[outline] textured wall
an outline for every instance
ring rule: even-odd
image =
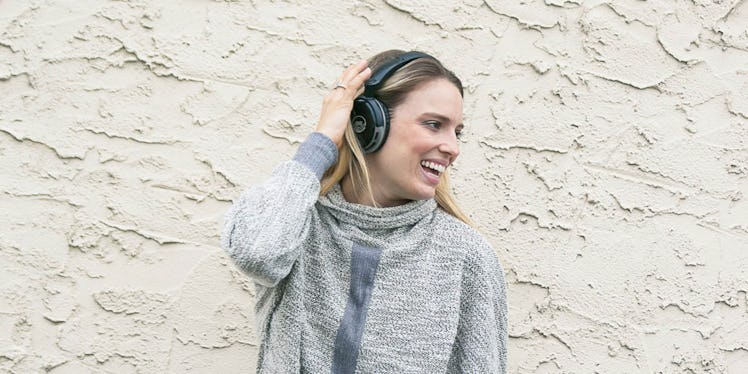
[[[510,312],[510,372],[748,373],[748,0],[614,1],[395,0],[323,1],[198,1],[0,0],[0,313],[0,371],[13,373],[160,372],[248,372],[256,358],[252,287],[218,249],[219,224],[231,201],[245,186],[262,181],[314,126],[322,97],[345,65],[391,47],[432,51],[461,76],[466,84],[466,132],[454,177],[458,197],[494,246],[507,272]]]

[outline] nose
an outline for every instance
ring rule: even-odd
[[[451,163],[458,157],[459,153],[459,143],[456,134],[450,132],[443,136],[440,143],[438,148],[440,152],[449,155],[450,161]]]

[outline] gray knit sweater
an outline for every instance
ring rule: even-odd
[[[507,312],[503,271],[492,248],[479,233],[437,207],[433,199],[410,202],[397,207],[377,208],[346,202],[339,187],[320,197],[320,177],[337,159],[337,149],[330,139],[319,133],[312,133],[300,146],[293,160],[282,163],[267,181],[244,192],[227,213],[222,238],[222,246],[233,260],[256,283],[256,317],[261,340],[257,373],[506,373]]]

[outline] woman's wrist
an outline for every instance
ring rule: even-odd
[[[312,171],[320,179],[326,170],[337,161],[338,153],[338,148],[328,136],[320,132],[312,132],[307,138],[299,147],[293,158],[296,161],[304,165]]]
[[[341,147],[343,142],[343,138],[342,134],[338,134],[323,127],[318,125],[316,129],[315,128],[315,132],[319,133],[325,136],[333,142],[337,148]]]

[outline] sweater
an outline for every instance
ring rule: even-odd
[[[226,214],[221,245],[237,266],[253,280],[256,287],[256,323],[260,342],[257,367],[259,373],[506,373],[507,314],[504,275],[495,252],[477,231],[439,208],[433,199],[412,201],[400,206],[379,208],[350,203],[344,199],[339,185],[323,196],[319,196],[321,175],[337,160],[337,148],[329,138],[319,133],[312,133],[300,146],[292,160],[281,163],[264,184],[247,188]]]

